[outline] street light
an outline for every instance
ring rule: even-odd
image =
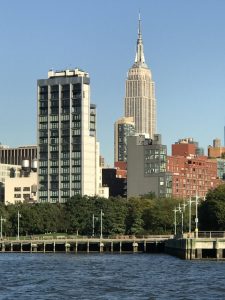
[[[195,225],[195,237],[198,238],[198,200],[197,191],[196,193],[195,202],[196,210]]]
[[[191,207],[192,203],[196,202],[191,200],[191,195],[188,201],[189,207],[189,234],[191,234]]]
[[[17,239],[19,240],[20,239],[19,234],[19,221],[21,217],[21,215],[18,210],[17,218],[18,220],[17,219],[18,223],[18,230]]]
[[[183,210],[185,213],[185,207],[189,204],[186,204],[185,200],[182,205],[183,206]]]
[[[178,211],[179,212],[181,213],[181,233],[183,236],[183,211],[179,202]]]
[[[184,224],[184,220],[183,216],[185,211],[185,207],[188,205],[185,203],[185,200],[182,205],[183,206],[182,213],[182,233],[183,235]]]
[[[92,235],[94,238],[95,232],[95,220],[98,220],[97,216],[96,218],[94,214],[93,213],[92,224]]]
[[[2,241],[2,223],[6,221],[6,219],[4,217],[3,219],[1,215],[0,221],[1,225],[1,230],[0,237]]]
[[[179,211],[175,205],[174,211],[173,209],[174,213],[174,234],[176,237],[176,229],[177,225],[176,220],[176,213]]]
[[[101,208],[100,221],[101,224],[99,225],[101,226],[100,231],[100,236],[101,240],[103,236],[102,233],[102,226],[103,228],[102,223],[102,216],[104,216],[104,212],[103,214],[102,210]]]

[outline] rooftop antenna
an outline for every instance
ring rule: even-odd
[[[139,18],[138,23],[139,21],[138,31],[138,35],[140,38],[141,34],[141,17],[140,8],[139,10]]]

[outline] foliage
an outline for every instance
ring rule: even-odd
[[[178,204],[178,200],[177,199],[167,198],[165,199],[163,198],[151,201],[149,207],[145,209],[143,215],[144,225],[144,229],[148,232],[150,232],[154,234],[157,233],[172,233],[174,229],[174,215],[173,211],[174,207]]]
[[[48,203],[28,204],[20,204],[5,206],[0,203],[0,215],[7,220],[3,224],[3,234],[9,236],[16,236],[18,229],[18,210],[21,215],[20,222],[20,235],[26,235],[49,234],[59,233],[77,235],[75,234],[91,236],[93,232],[93,215],[94,217],[94,232],[96,236],[100,236],[101,220],[100,214],[102,209],[102,230],[104,236],[127,235],[170,234],[174,232],[174,209],[182,200],[170,198],[157,198],[152,195],[143,195],[140,197],[133,197],[129,199],[125,199],[120,197],[107,199],[96,197],[83,196],[77,195],[64,204],[52,204]],[[207,200],[202,203],[199,207],[199,219],[200,229],[209,230],[225,230],[225,185],[210,191],[207,195]],[[188,209],[184,214],[184,231],[188,226]],[[181,214],[177,213],[177,231],[180,231],[181,218]]]
[[[225,230],[225,184],[223,184],[212,190],[208,192],[206,197],[206,201],[202,202],[199,208],[199,215],[200,229],[203,230],[221,230],[221,231]]]

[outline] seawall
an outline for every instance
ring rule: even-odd
[[[172,239],[165,241],[165,253],[184,259],[190,260],[205,259],[225,260],[225,238],[214,238],[178,238]]]

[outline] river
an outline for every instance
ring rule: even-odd
[[[143,300],[166,299],[225,299],[225,262],[211,261],[186,261],[170,256],[162,254],[68,254],[64,253],[46,254],[39,254],[5,253],[0,255],[0,299],[11,300],[13,299],[20,300],[32,299],[36,300],[67,299],[84,299],[88,300],[103,299],[112,300],[116,299],[127,300],[139,299]]]

